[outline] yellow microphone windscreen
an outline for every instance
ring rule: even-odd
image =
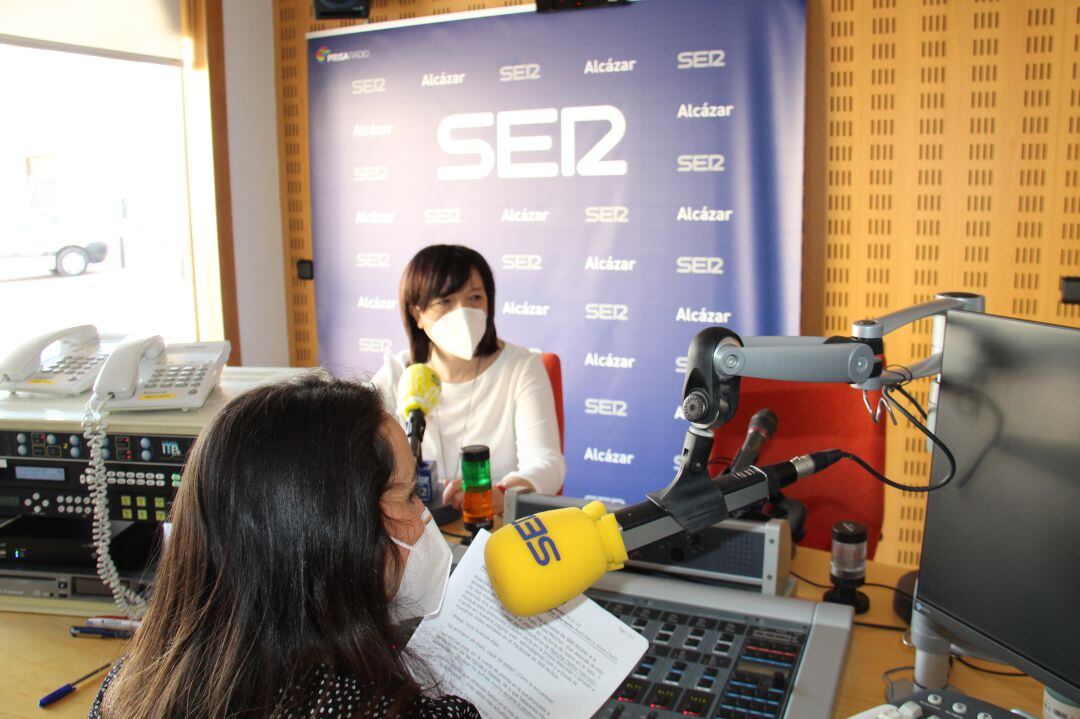
[[[412,410],[419,409],[426,415],[435,407],[441,396],[441,380],[438,374],[428,365],[421,363],[415,363],[406,368],[399,381],[397,390],[398,400],[398,411],[401,416],[406,419]]]
[[[520,519],[495,531],[485,546],[485,562],[494,591],[508,611],[519,616],[530,616],[552,609],[579,595],[608,571],[622,568],[627,556],[620,529],[613,515],[607,513],[601,502],[592,502],[583,508],[570,507],[546,511]]]

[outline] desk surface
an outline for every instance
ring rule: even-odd
[[[79,620],[71,617],[0,612],[0,717],[7,719],[54,717],[86,717],[104,673],[85,683],[81,689],[48,709],[38,709],[38,698],[125,652],[125,641],[69,637],[68,627]],[[913,664],[914,652],[902,646],[899,632],[856,626],[833,717],[843,719],[884,702],[883,671]],[[1030,678],[1004,678],[978,672],[957,663],[950,674],[951,683],[966,693],[1006,708],[1020,708],[1041,717],[1042,687]],[[828,553],[800,548],[793,563],[793,571],[817,583],[828,584]],[[897,626],[898,621],[892,611],[892,591],[868,586],[865,590],[871,600],[870,611],[856,620]],[[904,570],[898,567],[871,562],[868,567],[868,581],[894,586]],[[821,590],[799,582],[798,597],[819,600]],[[910,677],[910,672],[898,672],[893,678]]]

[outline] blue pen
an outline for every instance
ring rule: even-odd
[[[71,626],[69,631],[73,637],[86,636],[91,636],[103,638],[128,639],[133,636],[133,632],[129,630],[90,626]]]
[[[44,707],[49,705],[72,693],[76,690],[76,685],[111,667],[116,660],[107,663],[70,683],[63,686],[47,695],[39,700],[39,707]]]

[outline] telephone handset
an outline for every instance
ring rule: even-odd
[[[93,386],[94,393],[91,403],[107,400],[107,410],[112,411],[179,409],[195,409],[201,407],[216,386],[231,349],[229,341],[199,343],[165,344],[160,336],[128,337],[116,347],[106,362]]]
[[[66,395],[78,395],[89,390],[108,355],[97,329],[92,325],[80,325],[48,333],[24,342],[0,361],[0,389],[15,392],[40,393]],[[47,349],[59,342],[58,351],[43,357]]]

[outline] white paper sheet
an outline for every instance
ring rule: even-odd
[[[489,534],[481,531],[450,578],[441,612],[422,621],[407,646],[425,661],[439,683],[438,692],[458,695],[471,701],[485,719],[584,719],[593,715],[622,682],[648,648],[648,641],[587,597],[580,596],[551,611],[532,617],[516,617],[506,612],[493,592],[484,562],[483,550]]]

